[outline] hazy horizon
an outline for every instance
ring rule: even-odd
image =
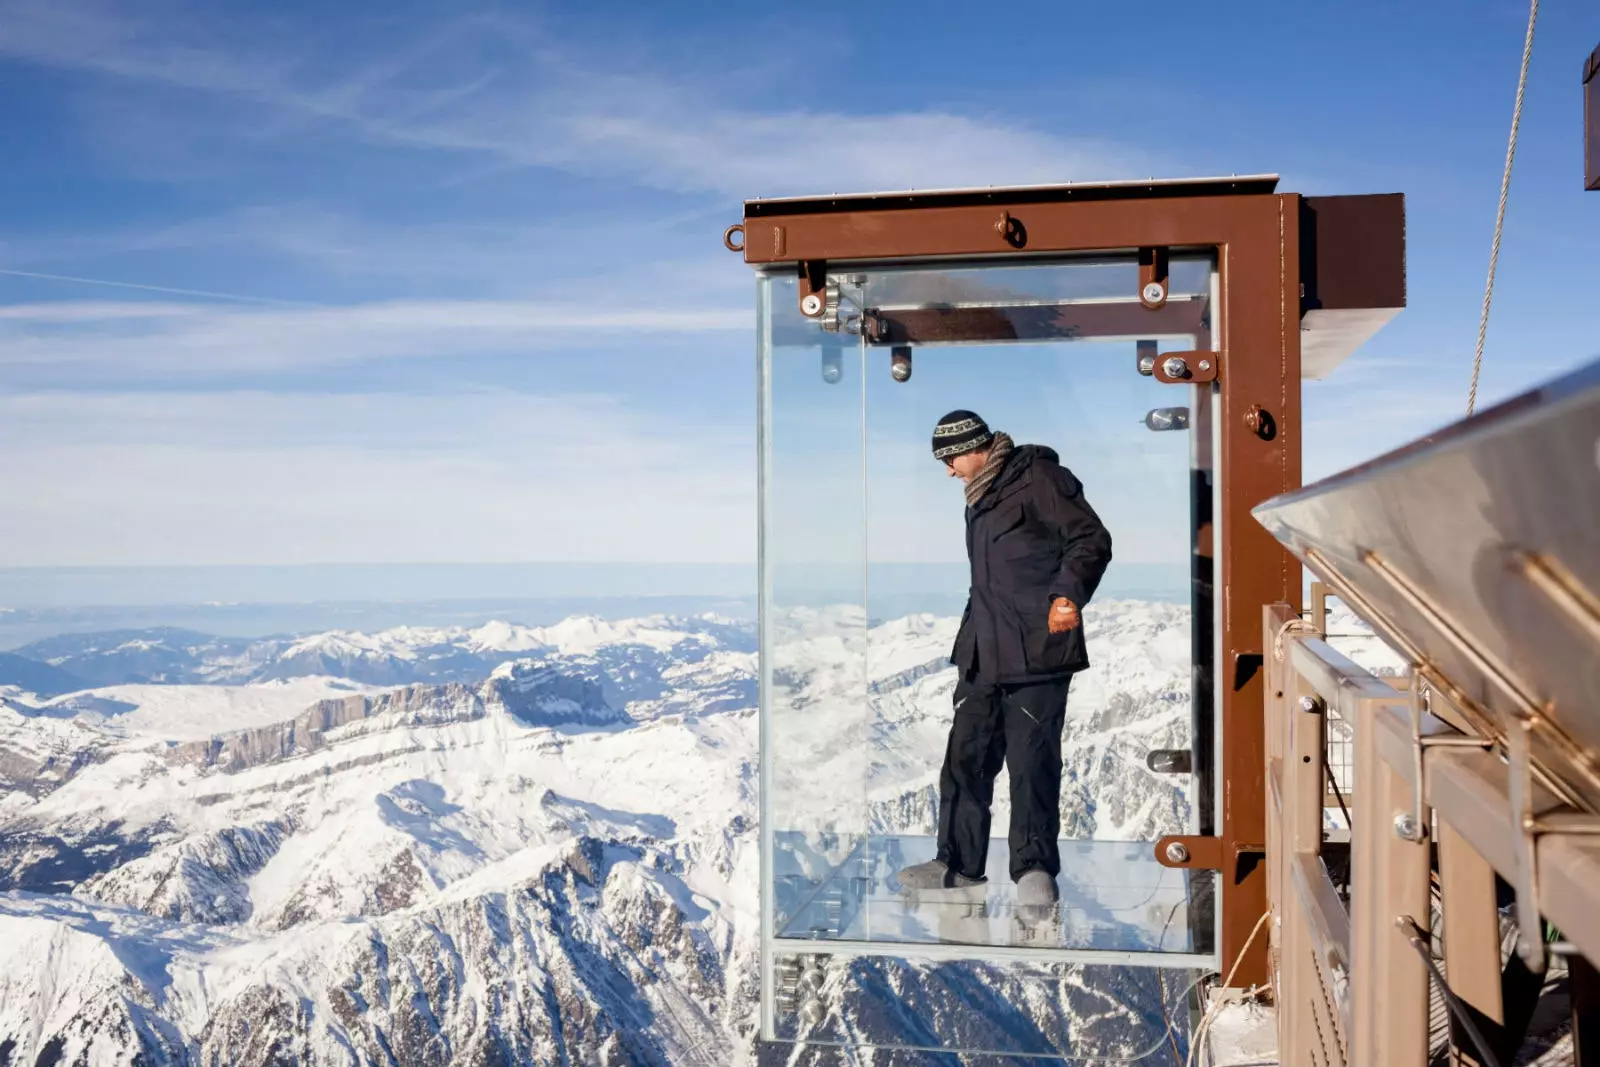
[[[337,629],[374,631],[402,625],[433,626],[477,625],[495,618],[527,625],[548,625],[574,615],[628,616],[717,613],[753,619],[758,592],[755,564],[552,564],[374,564],[0,568],[0,649],[12,649],[53,634],[174,627],[234,638]],[[959,613],[966,593],[966,563],[872,565],[868,576],[867,605],[873,618],[895,617],[916,612]],[[1180,565],[1113,563],[1097,597],[1174,601],[1187,600],[1188,570]],[[860,601],[860,571],[820,565],[813,571],[784,567],[788,580],[774,591],[780,604]]]

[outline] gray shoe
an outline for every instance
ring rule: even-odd
[[[923,890],[933,890],[951,888],[966,888],[984,884],[987,879],[973,879],[949,870],[944,862],[936,859],[901,869],[896,876],[902,889]]]
[[[1026,921],[1035,923],[1044,921],[1054,916],[1059,898],[1055,879],[1042,870],[1026,871],[1017,882],[1017,914]]]

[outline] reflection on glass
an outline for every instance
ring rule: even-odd
[[[774,343],[764,356],[763,373],[770,389],[764,417],[763,582],[769,593],[764,624],[769,684],[765,693],[768,750],[785,756],[773,763],[763,816],[790,841],[772,869],[778,924],[787,926],[812,905],[819,890],[862,844],[865,824],[862,795],[866,779],[866,639],[861,417],[862,399],[859,349],[799,316],[793,279],[769,281]]]
[[[1210,347],[1210,261],[1174,260],[1168,302],[1154,311],[1139,304],[1136,263],[1128,259],[996,269],[958,268],[840,272],[838,334],[799,314],[793,282],[770,277],[768,480],[763,507],[772,687],[767,702],[773,937],[786,946],[794,941],[956,946],[1039,949],[1059,956],[1096,951],[1209,959],[1214,921],[1209,873],[1171,870],[1156,863],[1149,842],[1195,828],[1188,780],[1147,769],[1148,752],[1190,746],[1194,664],[1191,566],[1205,482],[1195,477],[1195,439],[1210,432],[1209,408],[1199,387],[1167,385],[1140,370],[1140,357]],[[1063,732],[1059,898],[1044,909],[1021,907],[1009,874],[1007,774],[997,775],[986,882],[976,887],[919,891],[900,882],[899,870],[932,858],[956,673],[948,661],[969,592],[963,489],[931,454],[932,429],[941,414],[970,409],[1017,441],[1053,448],[1113,536],[1114,558],[1081,618],[1092,666],[1073,677]],[[915,375],[895,372],[910,348]]]

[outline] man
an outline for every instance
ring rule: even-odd
[[[1071,675],[1089,666],[1079,613],[1095,592],[1111,559],[1111,537],[1084,497],[1080,483],[1049,447],[1015,444],[1007,434],[993,432],[977,414],[959,409],[939,420],[933,435],[934,456],[965,484],[967,549],[971,572],[970,594],[950,659],[960,671],[953,697],[954,715],[941,777],[937,859],[899,871],[900,885],[910,889],[956,888],[984,884],[994,782],[1003,764],[1008,767],[1011,794],[1010,867],[1021,909],[1037,916],[1057,901],[1061,736]]]

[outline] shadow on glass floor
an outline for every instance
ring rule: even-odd
[[[781,832],[775,835],[774,882],[778,938],[828,941],[1046,949],[1130,953],[1209,953],[1210,943],[1197,945],[1193,930],[1211,928],[1210,873],[1166,868],[1155,860],[1150,842],[1061,841],[1062,872],[1057,881],[1060,903],[1041,914],[1017,907],[1016,887],[1007,874],[1007,845],[1003,839],[991,842],[987,884],[966,889],[912,890],[901,888],[895,876],[900,869],[935,857],[936,843],[931,836],[844,836]]]

